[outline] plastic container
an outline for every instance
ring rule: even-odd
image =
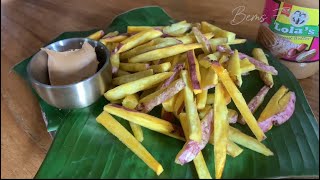
[[[291,70],[298,80],[314,75],[319,69],[319,1],[311,0],[306,0],[302,1],[294,0],[281,1],[277,0],[266,0],[263,16],[264,20],[260,26],[257,41],[274,55],[279,58],[279,60]]]

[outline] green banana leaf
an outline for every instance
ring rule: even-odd
[[[164,171],[159,177],[141,160],[101,125],[96,122],[95,118],[102,112],[103,106],[109,102],[102,96],[97,102],[86,108],[71,110],[60,110],[49,105],[39,98],[39,103],[49,122],[48,131],[57,129],[56,135],[46,157],[34,178],[197,178],[197,174],[193,163],[189,163],[183,166],[178,165],[174,163],[175,156],[183,146],[183,142],[143,128],[144,136],[143,146],[163,165]],[[319,127],[303,92],[298,82],[290,71],[273,57],[269,52],[269,63],[278,70],[279,75],[274,77],[274,87],[270,90],[263,103],[254,115],[257,117],[275,92],[283,85],[296,93],[296,109],[291,119],[279,127],[273,127],[267,134],[267,139],[262,142],[274,152],[274,156],[268,157],[245,148],[242,154],[235,158],[228,156],[224,171],[223,178],[271,178],[305,176],[319,177]],[[117,30],[122,32],[126,31],[126,25],[147,25],[151,26],[162,25],[167,25],[175,21],[159,7],[146,7],[129,11],[116,17],[106,31],[112,31]],[[263,85],[258,73],[255,71],[243,77],[243,84],[240,90],[247,101],[253,97]],[[202,151],[212,177],[214,177],[214,165],[213,148],[210,144]],[[85,32],[68,32],[61,35],[53,41],[74,37],[85,37],[96,30]],[[250,41],[242,45],[232,46],[240,51],[250,55],[253,48],[260,46]],[[15,66],[14,70],[23,77],[26,77],[26,66],[30,58]],[[247,126],[233,125],[249,135],[253,135]],[[130,131],[128,122],[120,118],[114,117]],[[150,113],[155,116],[160,117],[160,109],[158,106]],[[230,108],[235,108],[234,104],[229,104]]]

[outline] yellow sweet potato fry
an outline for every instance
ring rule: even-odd
[[[95,40],[99,40],[104,34],[104,31],[102,30],[100,30],[88,36],[87,38]]]
[[[119,32],[117,31],[112,31],[114,32],[110,32],[103,36],[101,39],[113,37],[119,35]]]
[[[197,109],[195,102],[194,97],[191,86],[191,83],[186,70],[182,70],[181,72],[181,76],[186,85],[183,91],[184,97],[184,102],[187,115],[188,122],[188,126],[190,130],[189,139],[199,142],[201,141],[202,134],[201,130],[200,121],[198,114]]]
[[[129,109],[135,109],[139,102],[139,98],[137,94],[127,95],[123,100],[122,103],[123,106]],[[129,122],[129,124],[132,130],[133,134],[138,141],[141,142],[142,142],[144,138],[143,136],[143,132],[141,126],[138,125],[132,122]]]
[[[165,72],[169,71],[171,67],[171,63],[170,62],[166,62],[161,64],[156,65],[152,65],[148,68],[153,69],[154,73],[158,73]]]
[[[173,36],[183,36],[184,34],[185,33],[190,29],[192,25],[186,21],[184,21],[186,20],[182,21],[172,24],[168,26],[166,26],[163,28],[163,32],[168,35]]]
[[[123,106],[129,109],[135,109],[139,102],[139,96],[136,94],[132,94],[127,96],[123,99],[122,104]]]
[[[256,139],[243,133],[239,130],[235,128],[230,126],[229,129],[228,133],[229,135],[229,139],[234,142],[247,148],[262,154],[266,156],[272,156],[273,154],[274,153],[263,144]]]
[[[148,70],[142,71],[135,73],[127,75],[125,75],[112,79],[112,84],[117,85],[125,84],[126,83],[140,79],[146,77],[150,76],[154,74],[152,69],[150,69]]]
[[[135,139],[133,135],[129,132],[117,121],[108,113],[106,112],[102,112],[96,119],[96,121],[105,127],[109,132],[115,136],[125,145],[134,153],[144,162],[154,171],[155,171],[157,175],[159,175],[163,172],[163,168],[159,162],[149,153],[139,141]]]
[[[153,86],[161,82],[170,77],[173,73],[174,72],[164,72],[166,73],[161,73],[146,77],[142,78],[138,80],[123,84],[107,91],[104,95],[109,101],[115,100],[123,98],[128,95],[136,93],[152,87]]]
[[[177,96],[176,99],[173,109],[174,116],[175,115],[178,119],[179,114],[181,113],[183,108],[184,108],[184,93],[185,92],[181,91],[175,96]]]
[[[127,120],[134,123],[152,130],[162,133],[169,133],[175,130],[172,124],[166,121],[150,115],[122,107],[123,106],[117,106],[113,104],[109,104],[105,106],[104,107],[104,111]]]
[[[183,44],[185,44],[196,43],[197,41],[194,35],[184,35],[186,36],[177,37],[175,38],[183,42]],[[214,35],[214,33],[205,33],[207,34],[203,34],[207,39],[211,39]]]
[[[207,33],[212,32],[215,34],[215,37],[223,37],[228,39],[227,43],[228,42],[233,42],[235,39],[236,34],[235,33],[224,30],[222,30],[222,29],[207,22],[203,21],[201,23],[201,31],[202,29],[203,33]]]
[[[276,114],[283,111],[284,110],[286,106],[285,105],[288,104],[290,97],[290,95],[286,92],[290,91],[286,87],[282,85],[278,90],[272,97],[260,115],[259,119],[258,117],[258,122],[261,122]],[[280,103],[280,101],[284,102],[283,104],[284,106],[283,107]],[[289,95],[286,95],[287,94]]]
[[[239,147],[239,146],[232,141],[231,141],[229,136],[228,135],[227,148],[227,154],[231,156],[232,157],[236,157],[242,153],[243,151],[243,149]],[[213,145],[214,145],[214,139],[212,135],[209,140],[209,143]],[[229,127],[231,127],[230,125]]]
[[[236,39],[232,41],[227,43],[229,45],[241,44],[246,42],[246,39]]]
[[[202,90],[202,92],[196,95],[196,97],[197,109],[200,110],[204,108],[205,108],[206,103],[207,99],[208,90]]]
[[[214,61],[218,60],[217,56],[214,54],[209,54],[208,56],[202,57],[203,58],[199,59],[199,63],[202,67],[206,68],[206,69],[210,67],[211,65],[210,61]]]
[[[180,44],[163,48],[157,49],[143,53],[128,59],[128,62],[134,63],[135,62],[147,62],[151,61],[168,57],[182,53],[193,49],[197,49],[202,47],[201,44],[195,43],[191,44]]]
[[[226,69],[224,69],[221,65],[217,64],[212,64],[212,66],[214,70],[217,74],[219,78],[228,92],[236,106],[251,130],[257,138],[260,142],[261,141],[266,138],[265,134],[263,132],[258,125],[258,124],[255,118],[251,112],[246,102],[241,93],[231,79]]]
[[[137,108],[143,112],[147,112],[151,111],[154,107],[162,103],[172,97],[180,91],[186,86],[184,82],[181,78],[180,78],[169,84],[171,85],[168,86],[168,87],[160,89],[156,91],[141,99]]]
[[[233,142],[229,140],[228,139],[227,148],[227,154],[234,158],[235,157],[236,157],[242,153],[243,151],[243,149],[238,146],[238,145]],[[228,133],[230,131],[229,129]],[[230,137],[229,138],[230,140]]]
[[[230,60],[228,62],[227,69],[229,73],[230,78],[233,80],[238,87],[241,87],[242,83],[241,71],[240,66],[240,60],[238,52],[238,50],[235,50],[233,54],[231,56]]]
[[[181,42],[174,38],[169,37],[165,38],[158,38],[150,41],[146,43],[136,47],[123,53],[121,53],[120,59],[127,59],[146,52],[157,49],[163,48],[169,46],[175,45],[177,44],[181,44]]]
[[[193,160],[195,166],[199,179],[212,179],[212,178],[209,171],[203,156],[202,152],[200,151],[199,153]]]
[[[118,35],[116,36],[108,37],[100,39],[100,42],[105,43],[112,43],[119,42],[123,41],[129,37],[128,35]]]
[[[174,105],[176,100],[177,94],[174,96],[162,103],[162,105],[165,111],[169,112],[173,112],[174,108]]]
[[[203,81],[202,89],[205,90],[211,89],[211,88],[215,87],[218,82],[218,77],[217,75],[211,67],[207,69],[207,74],[206,72],[205,79]]]
[[[144,71],[148,69],[149,69],[150,65],[146,63],[120,63],[119,65],[119,69],[124,70],[122,71],[135,72]]]
[[[170,71],[174,71],[173,70],[178,63],[184,63],[183,59],[181,58],[180,54],[176,54],[178,55],[171,56],[172,58],[170,62],[171,62],[171,64]]]
[[[269,65],[268,60],[265,55],[262,49],[260,48],[254,48],[252,52],[253,57],[258,60],[268,65]],[[273,87],[274,81],[273,83],[273,78],[271,74],[266,72],[259,71],[260,78],[262,79],[265,84],[271,88]]]
[[[144,43],[156,38],[160,37],[163,33],[161,31],[153,29],[147,29],[149,30],[142,31],[138,33],[131,36],[123,41],[121,41],[118,47],[118,53],[124,52],[137,46]]]
[[[245,74],[256,69],[254,65],[246,58],[242,59],[240,62],[241,74]]]
[[[112,73],[114,74],[118,71],[120,63],[119,54],[117,53],[112,53],[110,59],[111,64],[112,68]]]
[[[210,105],[206,105],[203,109],[199,110],[198,109],[199,118],[202,119],[205,117],[205,116],[209,111],[212,107]]]
[[[226,160],[227,149],[228,135],[229,124],[227,120],[228,109],[227,108],[223,93],[223,85],[219,82],[215,88],[214,114],[214,131],[213,135],[214,139],[214,154],[215,174],[215,178],[219,180],[222,176]]]
[[[163,29],[163,26],[127,26],[127,31],[128,33],[132,33],[139,32],[152,29],[156,29],[155,28],[160,30]]]
[[[115,75],[115,77],[121,77],[122,76],[132,74],[126,71],[122,71],[124,70],[119,69]]]

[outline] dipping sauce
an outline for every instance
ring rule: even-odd
[[[95,74],[97,70],[99,62],[97,58],[95,50],[88,42],[84,42],[81,49],[69,50],[70,51],[59,52],[51,50],[45,48],[41,48],[48,54],[48,68],[50,83],[52,85],[66,85],[74,83],[79,82]]]
[[[319,69],[319,1],[310,0],[304,1],[290,0],[292,1],[266,0],[264,12],[265,20],[260,26],[257,41],[274,55],[279,58],[281,62],[289,68],[298,79],[306,78],[316,73]]]

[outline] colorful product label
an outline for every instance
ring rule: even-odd
[[[277,0],[266,0],[265,8],[264,10],[265,20],[262,24],[259,30],[258,38],[258,42],[262,44],[266,48],[270,50],[274,55],[284,60],[292,61],[297,62],[314,62],[319,60],[319,10],[317,9],[307,8],[293,5],[285,2],[281,2]]]

